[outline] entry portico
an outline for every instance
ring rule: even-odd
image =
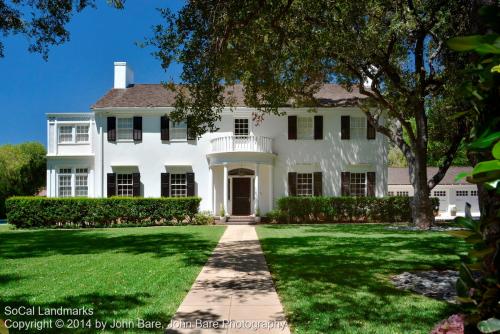
[[[273,209],[273,168],[275,155],[272,149],[272,138],[251,135],[245,136],[228,135],[211,139],[211,149],[207,157],[210,169],[209,182],[212,195],[212,206],[213,212],[219,213],[222,207],[228,215],[254,215],[259,211],[268,211]]]

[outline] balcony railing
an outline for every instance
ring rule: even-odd
[[[272,138],[251,135],[247,136],[239,136],[229,135],[215,138],[211,140],[211,153],[236,152],[249,152],[268,153],[272,153]]]

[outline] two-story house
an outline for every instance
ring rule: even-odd
[[[355,90],[349,92],[335,84],[325,84],[316,95],[321,105],[312,112],[306,108],[282,107],[287,116],[268,115],[258,126],[252,120],[253,109],[244,105],[243,86],[237,85],[226,88],[231,95],[232,106],[225,109],[218,125],[219,131],[196,138],[190,136],[189,121],[175,123],[169,118],[175,99],[174,93],[159,84],[134,84],[133,72],[125,62],[114,62],[114,87],[92,106],[90,113],[70,113],[48,114],[47,196],[52,197],[85,196],[92,197],[129,196],[157,197],[164,196],[198,196],[202,198],[201,209],[218,214],[221,207],[230,215],[253,215],[258,209],[263,214],[272,209],[277,198],[289,195],[306,196],[330,195],[383,196],[387,190],[387,140],[370,126],[361,110],[355,107],[353,101],[364,97]]]

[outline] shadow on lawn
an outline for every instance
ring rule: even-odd
[[[399,233],[375,227],[368,230],[365,226],[344,226],[303,226],[294,234],[287,236],[287,227],[265,227],[271,229],[283,230],[284,234],[261,238],[261,243],[278,288],[288,308],[289,318],[294,326],[314,332],[376,332],[385,333],[383,324],[397,327],[398,332],[414,333],[417,327],[423,332],[428,332],[435,323],[457,310],[456,306],[444,303],[433,303],[425,297],[418,296],[408,292],[397,290],[388,280],[388,276],[405,271],[452,268],[458,264],[457,248],[462,250],[456,239],[442,234]]]
[[[136,254],[150,253],[155,257],[163,257],[182,254],[184,262],[190,265],[203,265],[216,243],[199,237],[195,233],[179,232],[170,232],[166,229],[157,228],[154,233],[118,234],[110,233],[106,231],[67,230],[63,231],[59,230],[23,231],[11,233],[0,234],[0,258],[11,259],[38,257],[61,254],[62,255],[95,254],[109,252]]]

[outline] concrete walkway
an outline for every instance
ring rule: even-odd
[[[197,334],[220,333],[253,333],[286,334],[290,333],[284,317],[283,309],[276,292],[254,226],[244,225],[240,226],[228,226],[212,255],[202,270],[171,321],[167,333],[183,333]]]

